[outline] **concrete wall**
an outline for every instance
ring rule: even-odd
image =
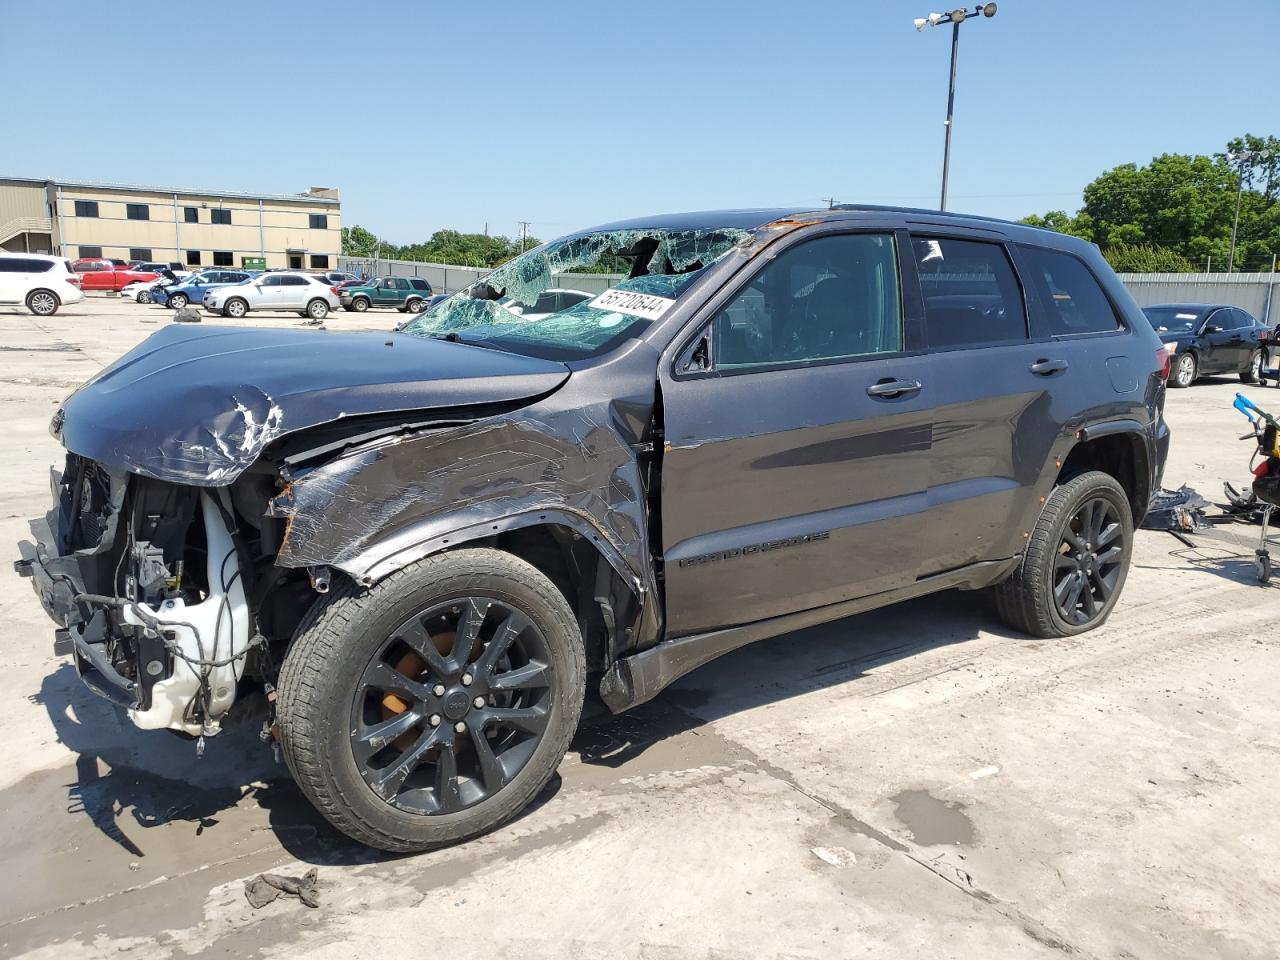
[[[235,266],[241,266],[245,257],[265,257],[267,267],[300,267],[306,269],[335,269],[340,251],[340,205],[320,199],[274,199],[173,193],[158,191],[58,184],[55,190],[59,241],[63,254],[72,258],[87,254],[81,247],[100,247],[102,256],[132,259],[131,250],[150,250],[150,259],[183,262],[208,266],[219,265],[215,252]],[[96,202],[97,216],[76,216],[76,200]],[[147,220],[128,219],[128,204],[145,205]],[[214,210],[230,211],[231,224],[213,223]],[[326,216],[325,228],[313,228],[310,223],[312,213]],[[188,208],[195,210],[196,222],[186,222]]]

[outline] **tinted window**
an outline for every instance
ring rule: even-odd
[[[307,286],[309,283],[308,279],[300,276],[285,276],[280,279],[281,285],[290,286]]]
[[[0,257],[0,272],[9,273],[17,273],[26,272],[25,268],[21,265],[26,262],[17,258]]]
[[[188,250],[186,253],[186,263],[189,265],[193,265],[197,266],[201,264],[201,252],[197,250]]]
[[[329,255],[313,254],[310,257],[310,267],[317,269],[323,269],[329,266]]]
[[[1235,307],[1232,311],[1233,317],[1232,329],[1251,329],[1255,324],[1253,317],[1245,311]]]
[[[794,246],[761,270],[714,319],[715,361],[717,368],[734,368],[896,352],[902,348],[900,297],[894,240],[890,235],[859,234],[823,237]]]
[[[278,275],[272,275],[265,278],[263,282],[264,286],[281,286],[283,279]]]
[[[309,225],[311,229],[327,229],[327,215],[323,214],[309,214]]]
[[[1021,291],[1006,252],[1000,244],[955,239],[915,237],[913,243],[925,306],[930,348],[964,347],[1027,339],[1026,318]]]
[[[95,218],[99,216],[98,204],[96,201],[76,200],[74,203],[75,216],[80,217],[91,217]]]
[[[1114,331],[1120,326],[1115,314],[1100,285],[1085,264],[1073,256],[1043,248],[1023,246],[1022,251],[1032,274],[1032,282],[1038,284],[1041,297],[1045,304],[1050,334],[1054,336],[1085,333]]]
[[[79,246],[78,250],[80,258],[99,258],[103,255],[101,246]]]
[[[211,209],[210,214],[211,218],[210,222],[214,224],[231,224],[231,210],[227,209]]]
[[[184,221],[188,223],[195,223],[199,222],[198,212],[198,208],[189,206],[184,208]]]
[[[419,290],[430,290],[429,284],[425,280],[418,278],[411,278],[410,283],[413,288]]]
[[[126,204],[126,211],[127,219],[134,220],[149,220],[149,207],[144,204]]]
[[[54,261],[50,260],[21,258],[22,257],[0,257],[0,272],[19,273],[44,273],[52,269]]]
[[[213,262],[215,266],[230,266],[234,265],[234,258],[232,253],[228,251],[213,251]]]
[[[411,288],[407,280],[403,279],[397,279],[395,282],[396,288],[400,290],[406,290]]]

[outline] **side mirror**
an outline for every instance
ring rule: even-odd
[[[1222,327],[1216,324],[1207,324],[1205,327],[1203,332],[1207,334],[1217,333],[1222,331]]]

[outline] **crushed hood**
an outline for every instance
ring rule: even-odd
[[[392,333],[358,333],[173,325],[162,329],[94,377],[72,395],[54,417],[52,431],[68,450],[111,467],[162,480],[201,486],[229,485],[272,441],[295,432],[348,417],[513,402],[547,394],[568,379],[569,369],[559,363],[464,344]]]

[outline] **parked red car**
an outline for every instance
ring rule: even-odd
[[[159,274],[153,272],[133,270],[121,262],[107,259],[80,258],[71,262],[71,269],[81,277],[81,288],[86,291],[107,291],[118,292],[131,282],[148,282],[158,278]]]

